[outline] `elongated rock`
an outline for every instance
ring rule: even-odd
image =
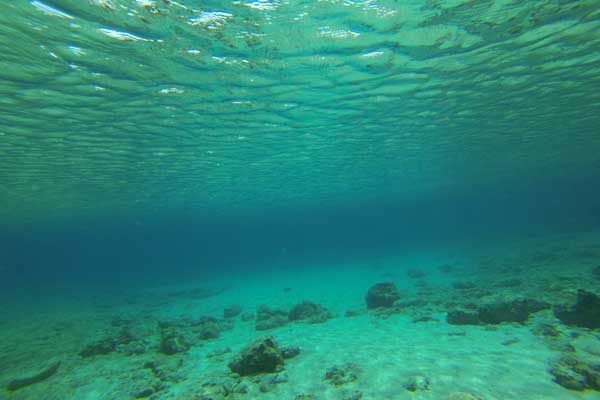
[[[10,381],[7,387],[8,391],[15,391],[24,387],[29,386],[33,384],[38,383],[47,379],[54,375],[58,370],[60,365],[60,361],[53,364],[39,373],[31,376],[16,378]]]

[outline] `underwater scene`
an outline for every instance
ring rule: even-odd
[[[600,0],[5,0],[0,2],[0,400],[600,400]]]

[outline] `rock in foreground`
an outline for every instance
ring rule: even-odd
[[[237,373],[242,376],[253,375],[263,373],[267,373],[276,372],[282,369],[284,365],[284,358],[282,353],[277,344],[272,336],[267,336],[256,339],[240,351],[231,361],[228,365],[232,372]]]

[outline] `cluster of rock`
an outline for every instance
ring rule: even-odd
[[[255,321],[255,330],[260,331],[277,328],[285,325],[290,322],[303,322],[311,324],[323,323],[336,316],[326,308],[319,304],[307,300],[295,305],[288,311],[280,309],[272,309],[265,305],[260,306],[257,310]]]
[[[531,299],[525,299],[519,298],[506,301],[484,304],[479,306],[477,310],[473,311],[455,310],[448,312],[446,319],[449,324],[458,325],[472,325],[489,324],[512,323],[524,323],[529,319],[530,315],[545,309],[549,309],[551,305],[547,303]]]

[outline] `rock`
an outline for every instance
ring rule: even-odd
[[[427,274],[423,271],[419,269],[411,269],[407,271],[407,275],[411,278],[416,279],[424,278],[426,275]]]
[[[345,392],[342,396],[342,400],[361,400],[363,396],[363,394],[362,392],[357,390],[353,390],[353,391],[346,393]]]
[[[324,379],[334,386],[339,386],[353,382],[358,379],[358,371],[355,365],[351,364],[347,364],[339,366],[334,366],[327,371],[324,377]]]
[[[344,313],[344,317],[353,317],[361,315],[362,314],[358,311],[354,310],[348,310]]]
[[[223,355],[226,354],[231,353],[231,348],[227,347],[223,348],[216,349],[209,353],[207,355],[208,358],[218,357]]]
[[[116,350],[117,342],[112,338],[105,338],[89,344],[84,347],[79,353],[80,356],[85,358],[94,356],[99,355],[103,355],[108,354]]]
[[[169,355],[173,355],[179,353],[186,352],[190,347],[190,345],[183,335],[179,332],[177,328],[170,327],[161,329],[161,338],[159,347],[159,351],[164,354]]]
[[[299,394],[294,397],[294,400],[316,400],[316,398],[314,395],[310,394]]]
[[[224,309],[223,314],[224,318],[233,318],[239,315],[242,311],[242,307],[239,305],[230,305]]]
[[[564,305],[555,307],[554,314],[564,325],[582,327],[592,329],[596,329],[600,328],[600,298],[594,293],[583,290],[578,290],[577,295],[577,299],[574,305]]]
[[[58,370],[60,366],[60,361],[58,361],[36,374],[24,377],[16,378],[10,381],[7,386],[7,390],[12,392],[17,390],[43,381],[49,378],[55,374]]]
[[[471,282],[461,281],[456,281],[452,283],[453,288],[459,290],[465,290],[477,288],[475,284]]]
[[[289,346],[281,348],[281,351],[284,359],[290,359],[300,354],[300,350],[298,347],[294,346]]]
[[[526,322],[531,314],[551,307],[548,303],[541,302],[536,300],[528,299],[515,299],[511,301],[492,303],[481,306],[478,313],[480,321],[486,324],[498,324],[506,322],[513,322],[522,323]]]
[[[288,313],[282,310],[271,309],[266,306],[260,306],[257,312],[255,324],[255,329],[258,331],[272,329],[285,325],[288,321]]]
[[[548,337],[556,337],[560,336],[560,331],[553,325],[546,323],[541,323],[543,324],[536,325],[532,330],[532,332],[536,335],[538,335]]]
[[[403,384],[404,388],[412,392],[428,390],[430,383],[429,379],[425,376],[421,375],[415,375],[408,378],[406,382]]]
[[[439,322],[439,320],[433,317],[428,315],[423,315],[425,316],[418,316],[413,318],[412,321],[413,323],[432,322]]]
[[[394,302],[398,300],[400,297],[399,293],[395,284],[391,282],[385,282],[376,284],[370,287],[366,295],[365,299],[367,304],[367,308],[372,309],[377,308],[384,307],[388,308],[393,306]]]
[[[320,323],[324,322],[333,317],[332,313],[324,307],[319,304],[308,301],[304,301],[294,306],[289,312],[288,317],[289,321],[303,321],[311,324]]]
[[[121,351],[125,354],[130,356],[133,355],[139,355],[145,353],[147,350],[145,343],[140,341],[137,341],[129,343],[121,348]]]
[[[596,265],[592,270],[592,274],[594,278],[599,279],[600,279],[600,265]]]
[[[275,372],[281,370],[284,365],[284,360],[283,355],[277,344],[272,336],[267,336],[256,339],[244,348],[232,359],[228,365],[231,371],[243,376],[265,373]]]
[[[203,340],[215,339],[219,337],[221,331],[220,327],[218,323],[213,321],[208,321],[201,324],[199,330],[198,334],[200,339]]]
[[[255,319],[255,315],[253,313],[247,312],[248,313],[244,313],[241,315],[241,319],[243,322],[247,322]]]
[[[453,392],[455,393],[451,393],[448,397],[448,400],[483,400],[482,398],[468,392]]]
[[[459,310],[449,311],[446,317],[446,321],[450,324],[455,325],[477,325],[481,324],[478,313],[467,312]]]
[[[563,357],[550,363],[550,372],[553,376],[556,383],[568,389],[573,390],[582,391],[590,387],[587,380],[586,376],[582,373],[582,369],[579,365],[579,361],[570,357]]]

